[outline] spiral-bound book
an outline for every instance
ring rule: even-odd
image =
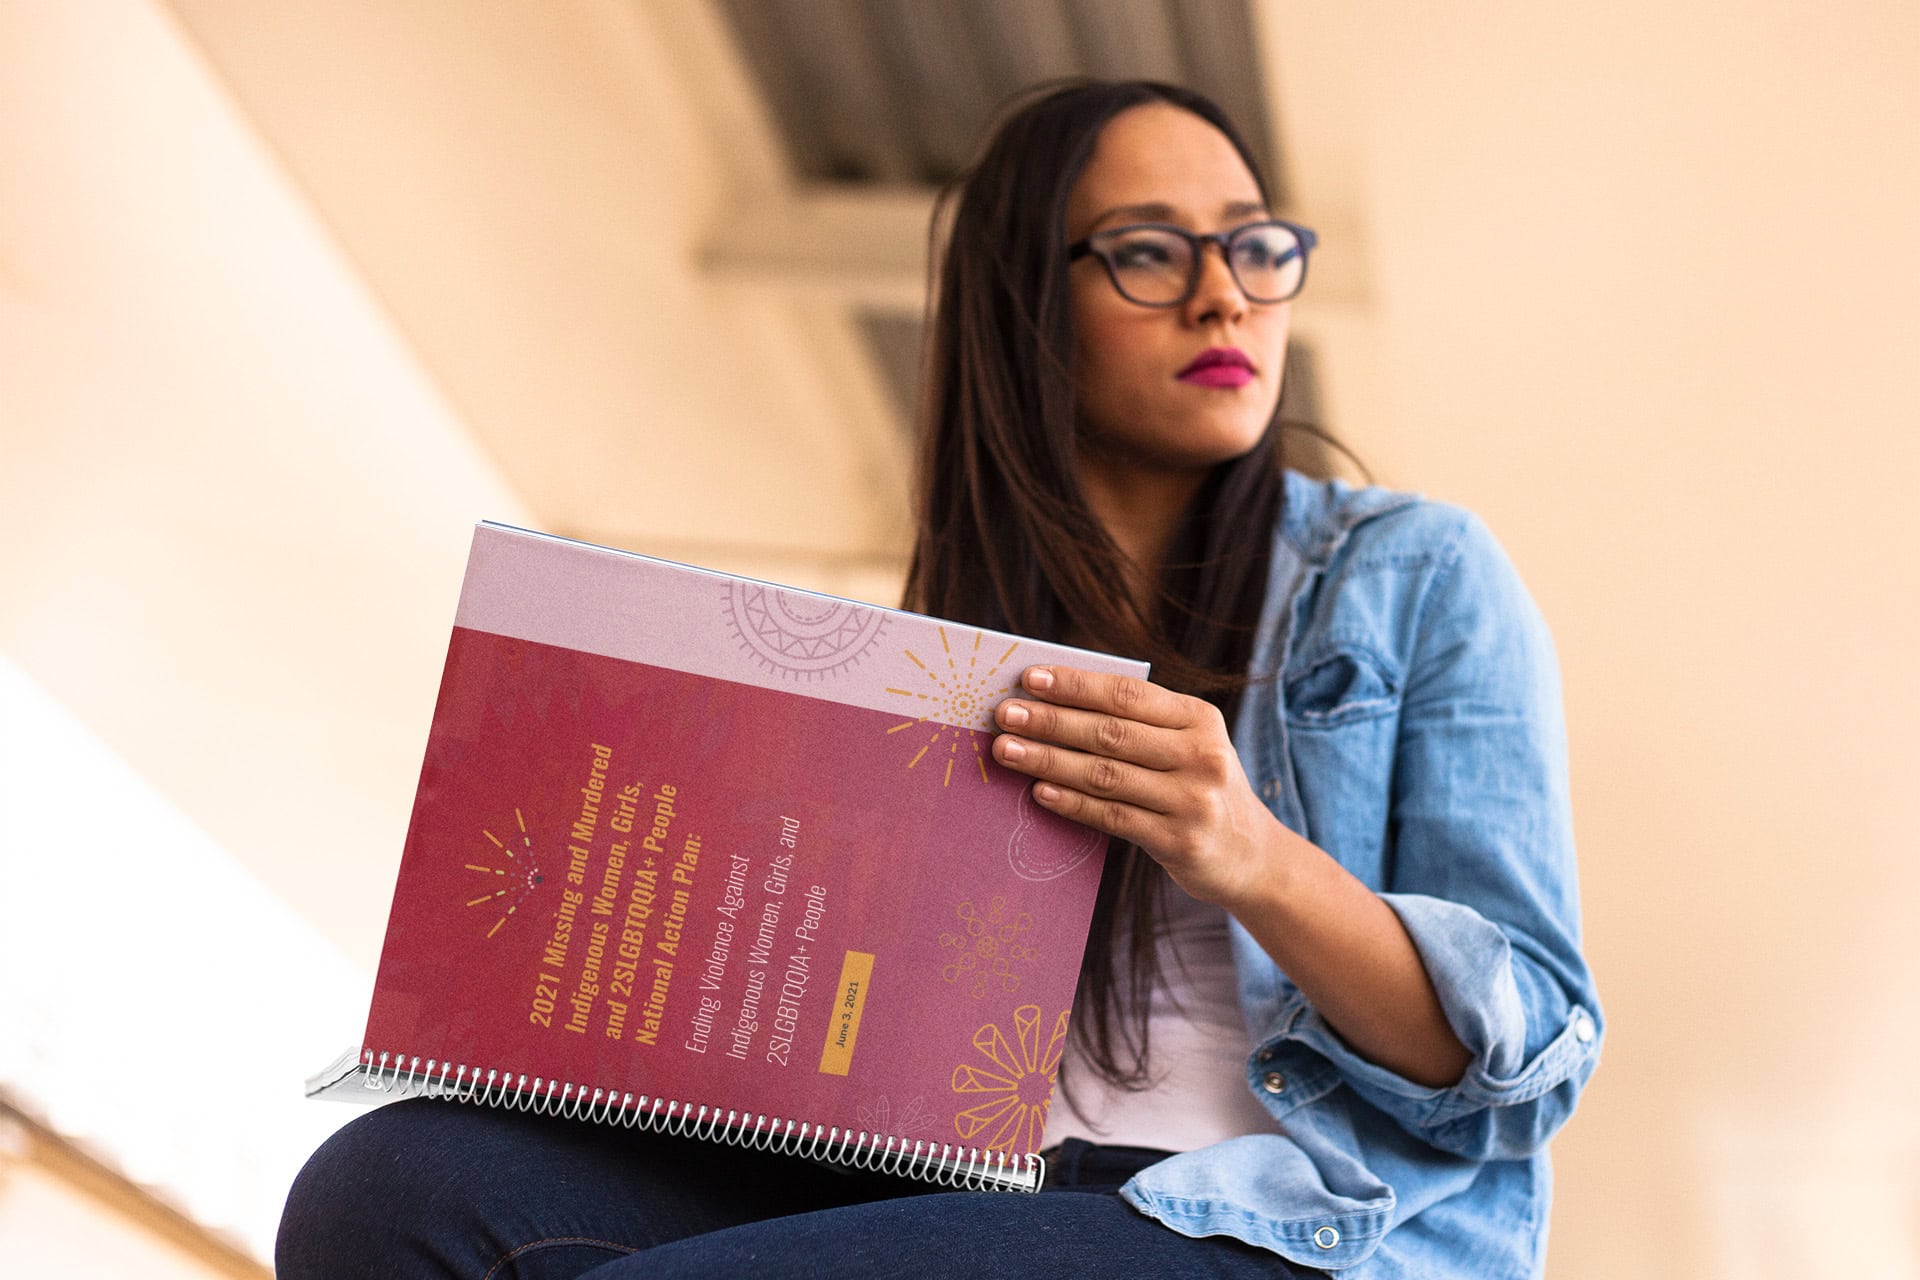
[[[970,1187],[1031,1190],[1105,848],[1104,836],[1037,807],[1026,780],[991,759],[991,710],[1038,661],[1144,677],[1144,664],[483,522],[474,537],[362,1043],[307,1083],[309,1095],[371,1102],[420,1094],[682,1133]]]

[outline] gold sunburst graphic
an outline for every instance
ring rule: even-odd
[[[465,864],[466,870],[502,878],[502,883],[465,903],[469,908],[492,904],[502,912],[485,936],[489,939],[495,935],[543,878],[536,861],[534,848],[521,811],[516,806],[514,815],[519,832],[520,852],[484,828],[482,834],[494,847],[497,855],[504,855],[504,863],[500,865]]]
[[[908,648],[902,652],[925,675],[932,690],[888,688],[887,692],[927,704],[917,718],[906,720],[886,731],[891,735],[933,722],[933,732],[906,764],[908,771],[918,767],[930,753],[940,762],[939,745],[947,740],[941,786],[950,786],[962,741],[968,745],[981,782],[987,782],[986,760],[978,735],[966,730],[991,728],[990,709],[999,698],[1015,691],[1011,682],[995,686],[996,677],[1020,645],[1016,640],[993,660],[983,663],[983,632],[975,631],[970,646],[962,644],[963,653],[956,653],[945,626],[939,626],[942,653],[929,665]]]

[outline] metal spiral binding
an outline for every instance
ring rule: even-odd
[[[360,1064],[365,1076],[362,1088],[399,1096],[445,1099],[728,1143],[749,1149],[805,1157],[879,1173],[917,1178],[960,1189],[1038,1191],[1045,1177],[1045,1158],[919,1140],[813,1125],[760,1114],[714,1108],[627,1092],[617,1092],[535,1077],[457,1064],[363,1049]]]

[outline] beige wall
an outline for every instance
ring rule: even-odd
[[[1920,889],[1920,820],[1913,727],[1920,710],[1920,530],[1908,492],[1920,465],[1920,398],[1913,389],[1920,212],[1920,11],[1908,4],[1300,5],[1307,18],[1343,28],[1353,172],[1374,264],[1385,417],[1352,425],[1390,478],[1479,509],[1505,538],[1556,630],[1565,669],[1590,946],[1612,1023],[1603,1070],[1562,1144],[1554,1275],[1920,1275],[1920,1110],[1899,1074],[1920,1052],[1920,962],[1910,920]]]
[[[386,846],[410,799],[419,728],[427,718],[470,523],[479,513],[525,518],[525,505],[498,476],[357,270],[161,11],[139,2],[0,6],[0,553],[0,646],[273,886],[317,915],[366,963],[377,946],[379,911],[330,905],[361,892],[330,850]]]
[[[1327,228],[1344,288],[1301,319],[1318,338],[1332,420],[1387,480],[1477,508],[1508,544],[1556,630],[1565,669],[1590,946],[1611,1020],[1604,1067],[1559,1149],[1553,1277],[1920,1276],[1920,1110],[1900,1071],[1920,1054],[1920,973],[1907,917],[1920,893],[1920,813],[1911,726],[1920,707],[1920,540],[1906,493],[1920,465],[1920,409],[1910,377],[1920,294],[1920,11],[1906,3],[1273,3],[1260,8],[1271,83],[1304,219]],[[686,3],[534,5],[453,22],[448,4],[0,3],[0,646],[261,877],[371,967],[470,520],[486,515],[690,547],[881,596],[899,527],[899,447],[875,431],[876,394],[813,294],[700,271],[713,221],[776,174],[714,128],[755,120],[710,63],[711,20]],[[768,357],[721,383],[688,375],[716,339]]]

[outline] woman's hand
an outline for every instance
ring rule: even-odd
[[[1138,679],[1057,666],[1035,666],[1022,673],[1020,695],[999,704],[994,715],[1003,732],[993,741],[994,758],[1007,767],[1037,779],[1033,794],[1042,807],[1139,845],[1191,896],[1233,909],[1250,898],[1274,869],[1276,821],[1250,788],[1220,713],[1212,704]]]
[[[1034,796],[1044,807],[1142,846],[1190,896],[1222,906],[1237,918],[1337,1031],[1371,1060],[1435,1089],[1458,1081],[1472,1057],[1448,1023],[1423,963],[1403,924],[1388,903],[1321,850],[1285,829],[1260,802],[1246,780],[1220,714],[1211,704],[1140,680],[1043,665],[1023,672],[1022,694],[996,707],[995,759],[1035,779]]]

